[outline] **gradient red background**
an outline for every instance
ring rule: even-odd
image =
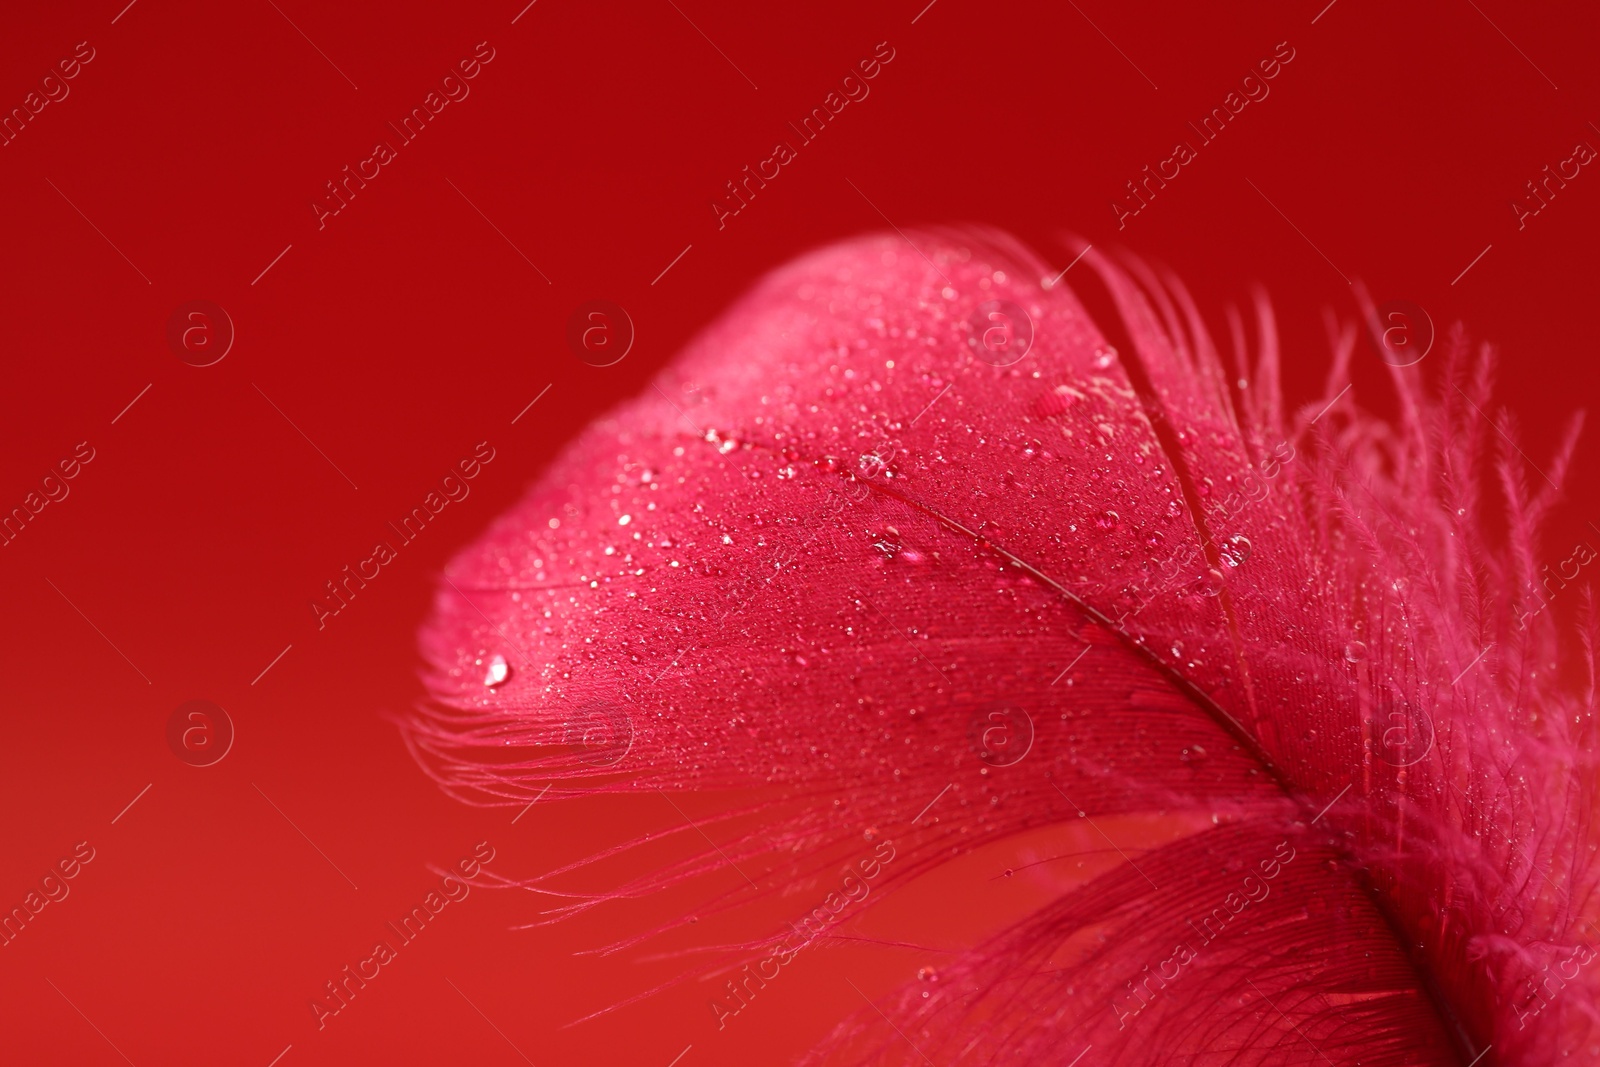
[[[1265,283],[1280,315],[1295,400],[1317,397],[1327,357],[1323,313],[1356,314],[1348,277],[1501,346],[1503,396],[1541,467],[1565,417],[1596,395],[1593,344],[1600,177],[1587,168],[1520,232],[1509,201],[1582,140],[1600,147],[1599,18],[1589,4],[1327,3],[978,5],[956,0],[780,7],[687,0],[597,6],[552,0],[420,5],[110,0],[0,19],[0,108],[11,109],[82,40],[96,56],[1,155],[6,389],[0,392],[0,508],[12,509],[82,440],[96,457],[0,556],[5,743],[0,749],[0,905],[9,910],[82,839],[98,856],[0,957],[0,1045],[8,1062],[243,1064],[385,1062],[669,1064],[784,1062],[861,1004],[835,971],[875,995],[915,973],[913,956],[881,951],[816,953],[752,1012],[718,1034],[703,991],[685,987],[587,1024],[563,1026],[672,973],[671,965],[571,955],[694,905],[691,893],[540,931],[509,931],[542,905],[525,892],[473,892],[319,1033],[307,1002],[429,889],[433,875],[488,839],[502,873],[527,876],[676,819],[656,798],[506,810],[467,809],[438,793],[385,720],[417,700],[415,636],[440,570],[589,419],[641,388],[666,359],[764,271],[819,243],[886,226],[975,222],[1010,229],[1063,268],[1078,248],[1066,232],[1170,265],[1214,318]],[[484,439],[498,457],[421,538],[319,633],[308,602]],[[1297,53],[1270,90],[1120,232],[1109,203],[1283,40]],[[857,102],[720,232],[709,203],[884,40],[896,54]],[[309,203],[484,40],[496,55],[456,102],[320,232]],[[626,306],[638,330],[632,353],[610,369],[585,366],[564,345],[567,316],[595,297]],[[238,732],[226,760],[194,769],[168,751],[164,727],[175,706],[198,697],[226,707]],[[194,298],[226,307],[238,338],[223,362],[195,369],[167,349],[168,316]],[[1600,452],[1585,442],[1548,550],[1555,561],[1590,531]],[[983,873],[965,896],[907,904],[930,930],[972,924],[950,901],[983,901]],[[1383,368],[1369,350],[1358,361],[1353,398],[1383,410]]]

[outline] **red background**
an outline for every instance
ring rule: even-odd
[[[307,1002],[430,888],[429,865],[451,865],[486,838],[503,873],[529,876],[675,818],[655,800],[483,811],[448,801],[417,768],[386,720],[417,699],[415,637],[439,571],[589,419],[630,394],[759,274],[817,243],[885,226],[974,222],[1010,229],[1065,267],[1083,239],[1168,264],[1215,317],[1265,283],[1281,316],[1294,400],[1311,402],[1325,373],[1324,312],[1357,313],[1347,276],[1502,347],[1504,399],[1541,467],[1565,417],[1596,393],[1592,350],[1600,178],[1585,170],[1519,232],[1509,201],[1582,140],[1600,147],[1596,12],[1587,4],[1368,2],[975,5],[959,0],[772,6],[689,0],[593,5],[521,0],[422,5],[114,0],[6,14],[0,46],[0,108],[13,108],[82,40],[96,56],[0,155],[6,387],[0,394],[0,507],[10,510],[83,440],[96,457],[0,554],[5,743],[0,749],[0,905],[9,910],[80,840],[98,855],[0,956],[0,1042],[12,1062],[248,1063],[395,1062],[642,1063],[784,1062],[861,1002],[834,974],[844,960],[864,993],[882,993],[916,970],[905,953],[817,954],[764,1005],[719,1034],[701,992],[684,987],[591,1023],[564,1025],[673,973],[633,955],[573,957],[694,898],[646,903],[543,931],[509,931],[541,906],[527,893],[474,891],[319,1033]],[[498,452],[471,490],[320,633],[307,603],[484,439]],[[1119,233],[1109,202],[1284,40],[1297,54],[1256,102]],[[834,124],[720,232],[709,202],[884,40],[896,57]],[[483,40],[496,51],[470,88],[320,231],[309,203]],[[620,365],[592,369],[566,350],[564,324],[578,303],[599,297],[629,309],[638,341]],[[237,725],[235,748],[215,767],[187,767],[165,745],[172,709],[195,697],[219,702]],[[168,350],[165,323],[180,303],[211,299],[230,312],[238,339],[216,366],[192,368]],[[1548,550],[1559,560],[1588,529],[1600,453],[1585,443]],[[1369,351],[1357,363],[1353,397],[1383,410],[1383,368]],[[907,905],[935,932],[957,924],[948,899]]]

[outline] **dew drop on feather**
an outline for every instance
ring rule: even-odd
[[[1236,534],[1227,538],[1219,549],[1219,554],[1223,563],[1231,567],[1241,566],[1249,557],[1252,549],[1251,542],[1243,534]]]

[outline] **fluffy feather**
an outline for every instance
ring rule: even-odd
[[[698,827],[718,837],[716,848],[603,894],[570,896],[557,916],[736,866],[763,872],[723,906],[830,867],[878,836],[893,835],[899,855],[883,882],[899,885],[985,843],[1071,820],[1157,812],[1190,828],[1063,894],[945,969],[935,992],[909,987],[888,1011],[900,1033],[869,1011],[843,1028],[825,1053],[894,1061],[1066,1063],[1092,1045],[1096,1064],[1543,1064],[1600,1054],[1594,915],[1593,654],[1562,676],[1553,614],[1529,607],[1541,575],[1538,529],[1557,496],[1487,424],[1493,361],[1452,336],[1441,389],[1428,396],[1415,369],[1394,370],[1401,415],[1392,427],[1339,402],[1358,333],[1336,327],[1328,397],[1295,413],[1283,410],[1271,313],[1259,300],[1253,332],[1233,322],[1234,352],[1220,355],[1182,287],[1137,263],[1120,268],[1089,254],[1120,315],[1121,353],[1038,257],[998,234],[925,233],[860,240],[816,253],[772,275],[693,344],[646,393],[585,433],[505,516],[452,564],[423,639],[430,699],[405,732],[418,758],[454,797],[519,807],[538,793],[753,790],[757,797]],[[1034,338],[1022,359],[997,368],[983,351],[987,301],[1025,308]],[[1028,712],[1033,746],[1020,762],[981,758],[981,729],[998,702]],[[511,663],[509,681],[484,684],[493,655]],[[1560,482],[1577,428],[1546,471]],[[568,869],[529,886],[557,894]],[[1505,537],[1485,532],[1503,511]]]

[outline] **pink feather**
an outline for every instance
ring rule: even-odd
[[[642,396],[592,428],[450,570],[423,638],[431,699],[405,731],[416,755],[449,793],[468,802],[521,807],[539,793],[751,791],[699,826],[717,845],[608,892],[570,895],[556,918],[737,866],[762,874],[719,900],[725,909],[856,858],[867,839],[895,842],[879,883],[899,886],[985,844],[1055,825],[1157,815],[1176,831],[1060,894],[897,999],[846,1024],[822,1054],[894,1063],[1068,1062],[1091,1046],[1094,1064],[1540,1064],[1600,1056],[1595,929],[1593,620],[1566,641],[1530,599],[1540,580],[1539,527],[1557,497],[1486,424],[1493,361],[1452,336],[1441,385],[1429,395],[1416,368],[1393,371],[1401,415],[1392,427],[1339,400],[1359,334],[1337,329],[1328,396],[1295,412],[1283,410],[1273,321],[1264,301],[1224,358],[1181,286],[1137,263],[1119,268],[1089,253],[1119,319],[1099,327],[1037,257],[999,234],[925,233],[858,240],[811,255],[773,274],[701,336]],[[794,948],[788,932],[728,947],[731,961]],[[1003,359],[985,344],[994,300],[1013,321]],[[559,895],[569,867],[528,885]],[[1577,428],[1548,470],[1560,482]]]

